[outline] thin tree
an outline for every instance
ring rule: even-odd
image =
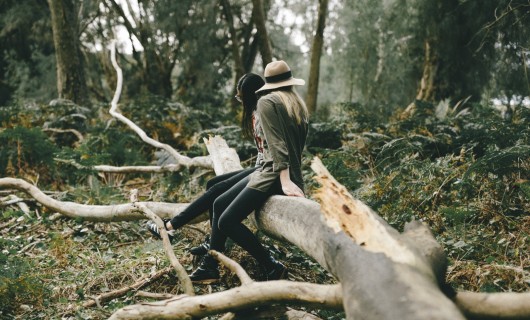
[[[306,98],[306,104],[310,113],[315,113],[317,106],[318,86],[319,82],[320,60],[322,54],[323,42],[323,35],[325,27],[329,0],[319,0],[317,26],[312,45],[310,71],[308,85],[308,90]]]
[[[57,88],[59,97],[70,100],[78,104],[84,104],[88,102],[88,92],[85,80],[84,64],[80,47],[80,40],[78,34],[78,21],[75,6],[72,0],[48,0],[48,4],[51,12],[53,34],[57,64]]]
[[[257,31],[259,35],[258,39],[259,39],[260,52],[261,52],[263,67],[265,67],[268,63],[272,62],[272,50],[271,46],[270,41],[266,27],[266,17],[264,8],[262,0],[252,0],[253,6],[253,16],[255,19],[255,23]]]

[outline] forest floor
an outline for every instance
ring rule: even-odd
[[[106,319],[115,311],[124,306],[154,299],[136,296],[139,291],[175,294],[182,293],[175,272],[171,270],[157,280],[137,290],[131,290],[121,297],[108,301],[103,301],[93,307],[82,306],[94,297],[126,287],[145,277],[170,266],[161,241],[152,237],[145,227],[146,221],[99,223],[77,221],[58,214],[26,215],[16,211],[4,211],[0,221],[0,247],[3,266],[3,279],[11,281],[11,294],[1,290],[7,287],[0,285],[0,299],[4,305],[0,314],[0,319]],[[335,279],[315,262],[295,247],[283,244],[257,233],[274,255],[288,267],[290,280],[318,283],[334,283]],[[176,255],[189,274],[200,261],[189,253],[188,249],[202,242],[204,235],[200,230],[208,231],[208,222],[202,222],[193,228],[183,227],[176,235],[172,245]],[[253,279],[260,280],[261,273],[255,261],[238,247],[230,243],[227,255],[240,263]],[[216,285],[195,285],[196,295],[224,290],[239,285],[239,280],[226,269],[222,269],[222,280]],[[322,310],[309,310],[293,306],[293,309],[306,311],[324,319],[343,319],[344,313]],[[13,309],[9,310],[8,305],[12,305]]]

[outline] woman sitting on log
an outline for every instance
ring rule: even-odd
[[[308,112],[304,102],[294,89],[294,85],[303,85],[305,80],[293,78],[289,66],[283,61],[275,61],[267,65],[265,69],[266,84],[255,92],[262,94],[258,102],[254,120],[254,132],[259,150],[263,152],[263,161],[255,171],[242,179],[215,200],[213,207],[212,230],[210,240],[210,249],[224,252],[227,236],[254,257],[263,268],[267,280],[274,280],[286,278],[287,270],[285,266],[274,259],[254,235],[242,222],[246,217],[261,206],[272,195],[282,195],[304,197],[301,167],[301,159],[308,129]],[[217,261],[209,253],[203,257],[200,266],[189,276],[193,282],[211,283],[220,279]]]
[[[210,210],[210,222],[212,215],[214,201],[222,194],[262,165],[263,159],[263,154],[259,147],[255,166],[250,168],[236,171],[214,177],[207,182],[207,191],[195,200],[183,211],[170,220],[163,220],[171,242],[174,238],[173,234],[175,230],[185,225],[206,211]],[[258,98],[255,92],[265,84],[261,76],[253,73],[247,73],[240,78],[237,85],[237,94],[235,97],[243,106],[242,124],[241,122],[244,137],[254,138],[254,116]],[[190,252],[195,255],[203,255],[207,253],[209,249],[209,237],[207,237],[205,242],[197,247],[190,249]],[[147,224],[148,230],[159,239],[161,238],[157,225],[150,220]],[[255,146],[259,146],[257,140]]]

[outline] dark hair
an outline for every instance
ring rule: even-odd
[[[252,73],[247,73],[240,78],[237,85],[237,88],[242,96],[243,111],[241,127],[242,127],[243,135],[248,138],[253,137],[253,130],[252,115],[255,110],[257,105],[258,97],[255,92],[265,84],[265,82],[262,77],[256,74]]]

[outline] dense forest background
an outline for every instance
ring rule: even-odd
[[[109,59],[109,47],[116,42],[119,63],[124,72],[124,87],[119,110],[154,138],[170,145],[189,157],[207,155],[201,138],[214,134],[221,135],[237,151],[244,165],[252,164],[254,145],[243,139],[239,128],[240,106],[233,98],[236,79],[246,72],[262,73],[265,63],[279,58],[288,62],[297,78],[310,79],[316,74],[318,81],[299,90],[311,108],[311,128],[306,154],[308,160],[317,154],[336,178],[398,230],[414,218],[426,222],[447,251],[450,263],[447,281],[456,288],[477,291],[529,291],[530,281],[530,74],[530,0],[441,0],[327,1],[221,0],[217,1],[125,0],[82,1],[64,0],[3,0],[0,4],[0,176],[26,179],[59,200],[90,204],[124,203],[128,189],[138,187],[143,201],[190,202],[214,173],[197,169],[164,174],[114,174],[95,171],[93,165],[129,166],[167,163],[168,157],[144,143],[128,128],[108,115],[117,77]],[[0,189],[0,316],[29,318],[101,318],[136,299],[130,295],[97,309],[81,308],[85,297],[121,287],[156,267],[167,266],[163,252],[146,233],[141,222],[99,224],[60,218],[19,192]],[[332,278],[298,250],[266,239],[271,249],[293,270],[293,277],[314,282],[333,282]],[[185,248],[203,239],[196,232],[187,229],[174,249],[185,257]],[[176,293],[175,279],[169,277],[151,289]],[[305,171],[309,198],[314,184],[308,162]],[[30,207],[30,214],[11,201],[15,193]],[[311,311],[326,319],[340,319],[342,315],[316,310]],[[233,248],[244,266],[255,267],[249,257]],[[222,285],[229,286],[234,279],[227,277]]]

